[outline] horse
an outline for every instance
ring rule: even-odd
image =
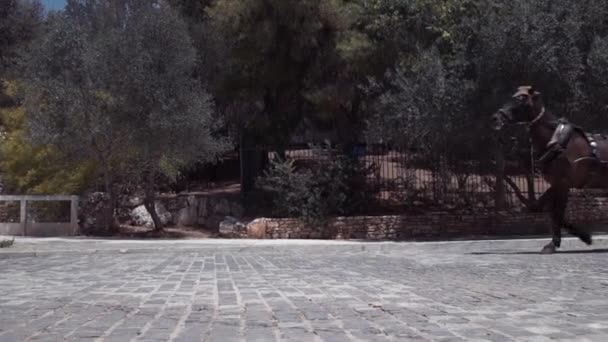
[[[566,220],[565,215],[570,189],[599,188],[608,189],[608,139],[601,135],[588,133],[581,128],[571,123],[564,117],[558,118],[546,109],[539,92],[531,86],[520,86],[507,102],[496,112],[492,115],[494,130],[499,131],[507,124],[521,124],[526,125],[534,148],[542,153],[539,160],[542,177],[551,185],[543,197],[551,204],[552,232],[552,240],[542,248],[541,254],[552,254],[561,246],[561,231],[562,227],[588,245],[592,245],[592,233],[575,226]]]

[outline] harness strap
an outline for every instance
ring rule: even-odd
[[[597,142],[593,134],[585,132],[579,127],[572,124],[564,118],[560,118],[551,140],[547,145],[547,151],[538,159],[542,163],[546,163],[552,160],[565,149],[572,135],[573,131],[577,130],[581,132],[584,138],[585,138],[591,149],[591,156],[579,158],[577,161],[585,159],[594,159],[602,164],[602,161]]]
[[[598,147],[597,142],[593,134],[587,133],[585,133],[585,135],[590,146],[592,151],[592,155],[600,161],[601,161],[601,157],[599,152],[599,148]]]

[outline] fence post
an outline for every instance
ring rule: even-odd
[[[77,196],[71,196],[70,217],[70,224],[72,231],[72,235],[77,235],[79,229],[78,218],[78,205],[79,197]]]
[[[27,199],[21,199],[20,202],[20,221],[22,233],[23,236],[27,236]]]
[[[502,210],[505,206],[505,185],[504,181],[505,173],[505,160],[503,152],[497,147],[496,154],[496,169],[495,176],[496,180],[495,197],[495,206],[497,210]]]

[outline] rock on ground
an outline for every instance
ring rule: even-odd
[[[132,210],[131,215],[132,220],[135,225],[148,227],[153,229],[154,225],[152,218],[150,214],[143,204]],[[172,217],[171,213],[167,210],[163,204],[156,202],[155,207],[156,211],[163,225],[166,225],[172,222]]]

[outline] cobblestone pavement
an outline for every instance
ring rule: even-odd
[[[547,341],[551,340],[608,341],[608,248],[608,241],[599,240],[592,250],[573,240],[565,241],[566,252],[548,256],[537,254],[545,240],[527,241],[501,241],[437,243],[371,243],[277,242],[255,245],[248,242],[214,243],[141,243],[138,250],[126,250],[135,244],[113,242],[105,247],[105,253],[88,253],[88,242],[75,242],[80,248],[68,253],[49,252],[37,256],[6,257],[0,260],[0,341],[241,341]],[[41,250],[50,244],[43,241],[35,249],[31,243],[17,241],[14,252]]]

